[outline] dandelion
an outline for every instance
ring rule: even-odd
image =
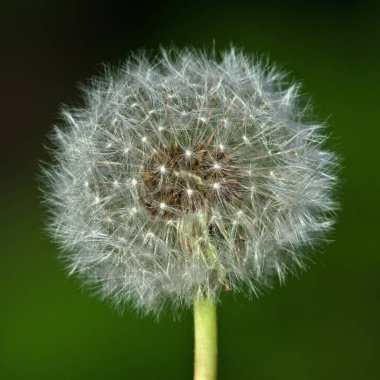
[[[78,275],[102,297],[119,306],[130,304],[141,311],[158,313],[165,304],[175,309],[194,305],[197,341],[196,355],[215,357],[215,310],[215,305],[222,291],[257,293],[277,280],[283,282],[287,273],[303,269],[307,260],[303,248],[317,243],[332,226],[335,203],[331,194],[335,184],[336,155],[324,149],[324,126],[307,121],[309,109],[298,101],[299,84],[287,84],[286,76],[275,68],[231,48],[219,58],[196,50],[163,50],[152,62],[143,54],[131,58],[118,70],[107,69],[85,89],[85,103],[83,108],[63,110],[64,125],[53,133],[55,163],[45,171],[50,185],[44,196],[51,206],[50,230],[62,246],[62,256],[70,273]],[[207,368],[196,368],[196,379],[212,379],[215,373],[215,359]]]

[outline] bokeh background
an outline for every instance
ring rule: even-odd
[[[378,1],[241,2],[237,1],[137,1],[120,5],[107,1],[36,0],[32,1],[2,0],[0,4],[0,128],[1,182],[0,247],[0,378],[5,380],[22,379],[90,380],[103,379],[192,379],[192,316],[190,311],[184,312],[175,320],[167,314],[158,322],[151,318],[141,318],[129,309],[121,316],[105,304],[83,293],[75,279],[68,279],[57,257],[57,247],[47,239],[43,230],[45,213],[41,205],[37,178],[39,162],[49,159],[42,145],[48,143],[46,135],[58,118],[60,104],[79,104],[78,82],[98,72],[102,62],[117,64],[131,52],[143,47],[156,51],[159,44],[168,45],[226,48],[232,42],[249,52],[269,55],[294,77],[304,82],[304,92],[312,94],[316,112],[322,120],[328,120],[332,137],[330,144],[344,158],[339,195],[342,205],[333,243],[327,246],[309,271],[268,293],[258,300],[247,301],[242,297],[224,296],[219,311],[219,379],[311,379],[380,379],[379,347],[380,335],[379,159],[380,115],[380,9]]]

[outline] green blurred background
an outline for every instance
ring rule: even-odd
[[[380,299],[379,199],[380,75],[380,8],[377,1],[316,2],[263,2],[215,1],[159,2],[152,4],[142,0],[118,5],[108,1],[2,1],[0,5],[0,45],[1,175],[0,343],[0,379],[192,379],[192,312],[183,312],[175,321],[167,314],[158,322],[150,318],[140,318],[128,310],[121,316],[106,305],[82,292],[76,280],[68,279],[57,257],[57,247],[47,239],[43,231],[44,211],[40,204],[37,176],[39,161],[48,159],[42,144],[47,144],[46,134],[57,120],[61,103],[79,104],[77,83],[99,71],[101,62],[116,63],[141,47],[156,50],[159,44],[191,45],[223,49],[232,42],[252,53],[267,54],[305,84],[304,91],[313,95],[316,112],[322,120],[328,120],[332,136],[331,145],[344,158],[340,194],[342,209],[332,243],[319,256],[315,265],[297,279],[291,278],[285,287],[278,287],[260,299],[249,301],[240,296],[225,295],[219,310],[219,379],[379,379]]]

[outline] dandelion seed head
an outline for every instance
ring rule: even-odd
[[[337,157],[324,148],[324,126],[307,121],[308,109],[299,105],[299,85],[286,83],[286,76],[272,67],[232,48],[218,59],[214,53],[209,55],[197,50],[162,50],[161,54],[151,61],[144,55],[128,59],[120,69],[107,69],[105,74],[93,80],[86,91],[84,107],[63,110],[64,125],[54,130],[55,162],[46,171],[46,180],[50,183],[44,197],[51,206],[51,231],[62,247],[62,256],[70,272],[79,275],[104,298],[119,306],[129,304],[148,312],[158,312],[166,303],[177,308],[191,305],[197,293],[216,300],[223,290],[239,291],[243,288],[255,293],[271,285],[276,278],[282,282],[288,273],[304,268],[309,256],[303,248],[314,246],[332,227],[336,205],[333,196],[336,179]]]

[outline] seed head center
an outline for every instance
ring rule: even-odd
[[[183,149],[176,144],[157,151],[145,160],[141,173],[142,180],[144,185],[139,194],[140,202],[151,214],[166,218],[178,217],[182,214],[194,212],[210,206],[215,201],[227,201],[232,195],[236,195],[240,189],[238,171],[234,169],[233,160],[226,152],[215,146],[202,145]],[[219,189],[223,188],[227,190],[221,194]]]

